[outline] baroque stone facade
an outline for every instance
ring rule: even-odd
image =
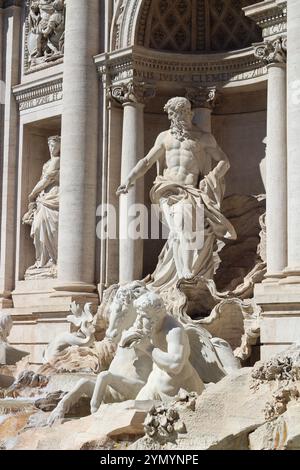
[[[258,263],[267,263],[267,281],[256,286],[257,302],[262,306],[263,351],[276,341],[269,337],[269,323],[275,321],[264,314],[264,293],[274,286],[268,279],[281,283],[280,289],[288,289],[281,275],[288,263],[286,256],[291,238],[286,221],[288,210],[289,178],[287,172],[287,140],[285,124],[289,110],[286,102],[287,10],[285,1],[199,1],[135,0],[107,2],[101,8],[99,0],[92,0],[88,6],[77,0],[68,3],[61,0],[29,0],[25,2],[1,2],[1,22],[6,55],[1,64],[3,115],[1,123],[2,180],[1,269],[1,301],[3,309],[9,307],[16,322],[13,332],[16,345],[28,347],[33,363],[40,363],[42,351],[55,335],[68,329],[67,315],[70,302],[99,304],[106,288],[116,283],[140,279],[155,270],[163,241],[149,238],[129,240],[124,236],[129,225],[127,206],[144,203],[150,209],[149,192],[154,173],[144,176],[145,191],[141,181],[126,196],[116,197],[117,188],[153,144],[154,139],[167,125],[161,109],[168,100],[177,96],[186,97],[192,105],[195,129],[213,136],[228,157],[231,168],[227,176],[227,187],[223,204],[237,234],[237,240],[227,240],[220,254],[215,280],[222,289],[230,285],[236,288]],[[264,212],[258,212],[255,232],[242,233],[234,217],[247,217],[247,207],[229,207],[239,200],[232,195],[259,197],[267,191],[267,248],[258,248],[259,253],[266,252],[264,259],[254,257],[259,241],[259,218]],[[57,184],[46,171],[48,137],[61,135],[61,155]],[[43,202],[48,186],[53,192],[56,183],[59,193],[59,207]],[[117,224],[116,237],[102,237],[100,221],[104,216],[110,228]],[[35,201],[29,201],[38,208],[36,218],[25,217],[32,188],[37,188]],[[188,311],[198,309],[198,315],[209,315],[210,310],[187,296]],[[43,259],[43,275],[29,275],[28,268],[38,263],[41,255]],[[251,249],[243,254],[245,267],[237,266],[233,253],[239,249]],[[260,175],[265,148],[262,142],[267,134],[267,175]],[[38,228],[38,235],[30,237],[29,220]],[[49,248],[52,253],[43,258],[41,246]],[[54,316],[48,336],[45,327]],[[22,341],[19,333],[24,325],[26,333]],[[102,39],[99,32],[106,29]],[[59,223],[49,223],[59,218]]]
[[[96,415],[83,424],[92,437],[100,415],[108,436],[111,429],[110,412],[121,413],[134,436],[146,434],[135,448],[174,448],[174,442],[192,442],[190,422],[202,413],[206,403],[217,410],[225,395],[236,397],[236,382],[242,383],[242,392],[260,403],[256,411],[250,402],[251,423],[250,448],[263,447],[263,436],[276,431],[296,413],[299,398],[298,347],[292,346],[292,356],[282,351],[300,340],[300,226],[299,215],[300,189],[299,139],[300,125],[299,49],[300,13],[299,0],[113,0],[0,0],[0,163],[1,181],[0,204],[0,311],[2,334],[0,341],[0,396],[24,399],[36,387],[41,400],[34,406],[48,408],[52,415],[34,415],[46,429],[65,416],[82,416],[83,395],[88,402],[88,412]],[[230,431],[230,439],[219,428],[198,444],[226,440],[233,447],[239,436],[249,437],[249,425],[242,421]],[[113,403],[119,400],[160,400],[162,404],[127,407]],[[282,368],[295,375],[276,389],[275,378],[284,383],[285,377],[260,378]],[[19,445],[28,448],[25,431]],[[287,448],[294,439],[282,437]],[[242,366],[252,366],[260,360],[251,373]],[[79,440],[78,447],[93,444]],[[140,412],[147,421],[135,420]]]

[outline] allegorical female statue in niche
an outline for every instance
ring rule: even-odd
[[[31,236],[34,242],[36,254],[36,260],[34,265],[27,269],[24,279],[54,278],[57,274],[56,266],[57,262],[58,232],[59,208],[59,182],[60,160],[60,152],[61,140],[60,136],[52,136],[48,140],[50,155],[50,160],[44,165],[41,178],[29,196],[29,207],[28,211],[23,218],[23,223],[31,226]]]

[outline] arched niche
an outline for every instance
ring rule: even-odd
[[[111,37],[111,50],[123,49],[132,46],[137,45],[156,50],[178,53],[202,53],[225,52],[247,48],[254,42],[259,42],[262,38],[261,31],[255,23],[244,15],[243,8],[256,3],[260,0],[119,0],[116,6]]]

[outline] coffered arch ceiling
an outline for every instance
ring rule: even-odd
[[[112,40],[112,50],[119,49],[136,44],[147,48],[178,53],[206,53],[231,51],[249,47],[254,42],[262,41],[261,31],[254,22],[245,17],[242,8],[251,4],[254,4],[261,0],[120,0],[115,16]]]

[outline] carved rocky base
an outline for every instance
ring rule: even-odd
[[[44,267],[38,267],[34,265],[26,270],[25,276],[25,280],[35,280],[52,279],[56,279],[57,277],[57,268],[56,264],[50,263]]]

